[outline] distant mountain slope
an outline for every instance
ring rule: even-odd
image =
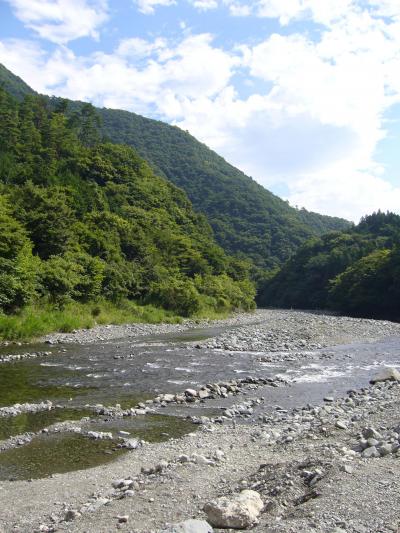
[[[295,209],[231,165],[188,133],[176,127],[126,111],[106,109],[98,109],[102,122],[102,132],[107,140],[132,146],[152,165],[156,172],[181,188],[187,193],[196,210],[206,215],[214,231],[217,241],[228,253],[251,258],[260,268],[271,268],[279,265],[292,255],[301,244],[313,235],[320,235],[329,231],[346,229],[351,223],[339,218],[330,217]],[[9,85],[11,93],[20,97],[27,86],[23,83],[18,86],[17,78],[3,68],[0,72],[0,83],[5,73],[14,82]],[[72,108],[77,109],[82,103],[72,102]],[[52,98],[52,102],[56,103],[60,99]]]
[[[176,127],[124,111],[99,109],[103,122],[103,130],[109,139],[135,147],[142,156],[171,181],[186,191],[196,209],[206,215],[214,230],[218,242],[230,253],[241,254],[252,258],[258,266],[270,268],[279,264],[291,255],[298,246],[312,235],[318,235],[333,230],[346,228],[349,224],[344,220],[296,210],[237,169],[188,133]]]
[[[15,98],[20,99],[27,95],[31,95],[36,94],[34,90],[29,87],[22,79],[15,75],[7,69],[0,63],[0,86],[7,92],[14,96]]]

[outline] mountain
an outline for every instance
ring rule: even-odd
[[[214,231],[217,241],[227,253],[252,259],[258,267],[270,269],[279,265],[294,253],[297,248],[311,236],[318,236],[330,231],[346,229],[351,224],[342,219],[296,209],[267,190],[186,132],[176,127],[129,112],[110,109],[97,109],[102,121],[100,128],[102,134],[107,140],[132,146],[152,167],[157,174],[164,177],[185,191],[197,211],[205,215]],[[0,71],[0,81],[16,97],[32,93],[32,89],[3,67]],[[84,104],[79,102],[70,102],[70,112],[78,112]],[[61,99],[51,97],[52,106],[58,106]]]
[[[400,319],[400,215],[379,212],[362,219],[359,225],[345,232],[336,232],[312,239],[299,248],[295,255],[286,262],[279,271],[263,284],[259,296],[261,305],[291,308],[330,309],[357,316]]]
[[[185,316],[203,312],[222,312],[234,309],[251,309],[254,305],[254,288],[248,277],[247,264],[231,258],[216,244],[212,231],[204,216],[195,212],[185,193],[162,177],[156,175],[146,162],[130,147],[101,142],[97,139],[96,114],[90,104],[83,106],[78,114],[68,117],[62,104],[52,110],[49,100],[33,94],[19,102],[0,88],[0,313],[13,313],[33,302],[51,303],[57,309],[69,302],[96,302],[100,297],[116,303],[126,300],[152,304]]]
[[[36,94],[34,90],[29,87],[21,78],[15,75],[7,69],[0,62],[0,86],[7,92],[19,100],[23,99],[24,96]]]

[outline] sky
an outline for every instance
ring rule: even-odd
[[[124,109],[174,124],[189,132],[267,188],[296,206],[357,221],[364,215],[380,209],[400,212],[400,0],[0,0],[0,62],[41,93],[88,101],[98,106]]]

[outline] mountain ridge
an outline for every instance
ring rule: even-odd
[[[206,216],[214,232],[217,241],[227,253],[250,259],[261,269],[271,269],[280,265],[292,255],[301,244],[311,237],[321,235],[330,231],[343,230],[352,225],[346,220],[297,209],[266,189],[188,133],[175,126],[127,111],[103,108],[95,108],[102,120],[101,133],[107,140],[133,147],[152,167],[159,174],[185,191],[196,210]],[[14,96],[21,98],[26,94],[36,93],[22,80],[3,67],[0,71],[0,83]],[[68,100],[71,110],[78,111],[85,103]],[[45,96],[56,107],[63,98]]]

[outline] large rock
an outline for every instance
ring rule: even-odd
[[[160,533],[213,533],[213,528],[206,521],[202,520],[191,519],[180,523],[175,524],[161,531]]]
[[[239,494],[229,497],[222,497],[216,500],[209,502],[204,506],[204,510],[211,525],[218,528],[247,529],[258,522],[258,518],[263,508],[263,503],[258,492],[251,490],[244,490]]]
[[[384,368],[374,376],[370,381],[371,385],[379,382],[392,381],[400,381],[400,372],[394,368]]]

